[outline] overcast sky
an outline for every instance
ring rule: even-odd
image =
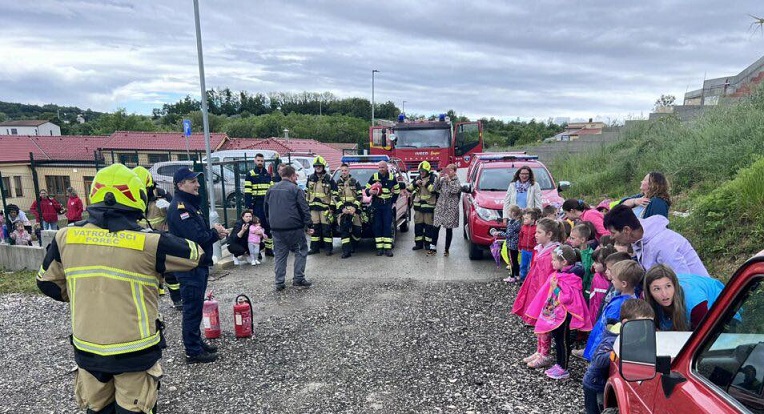
[[[458,1],[200,0],[207,88],[222,87],[253,92],[290,91],[332,92],[338,97],[371,97],[372,69],[381,71],[375,75],[375,101],[393,101],[400,107],[404,99],[407,112],[434,114],[451,109],[470,117],[541,119],[552,117],[619,119],[645,117],[661,94],[674,94],[680,102],[686,90],[699,89],[704,79],[736,74],[764,54],[763,29],[752,27],[750,14],[764,17],[764,5],[761,1],[677,0],[648,0],[637,2],[544,0],[524,1]],[[154,107],[173,102],[186,95],[200,96],[192,0],[1,0],[0,9],[0,101],[71,105],[103,111],[124,107],[130,112],[149,114]]]

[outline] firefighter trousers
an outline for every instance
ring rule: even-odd
[[[434,234],[433,219],[434,215],[432,211],[415,211],[414,217],[415,229],[415,245],[418,247],[427,247],[433,243]]]
[[[261,202],[254,202],[252,210],[253,210],[253,215],[259,218],[260,222],[265,234],[269,237],[262,243],[265,250],[266,255],[273,256],[273,241],[270,226],[266,219],[264,205],[264,201]]]
[[[319,251],[321,247],[325,247],[329,253],[332,251],[333,244],[332,227],[332,215],[330,210],[311,210],[311,220],[313,224],[314,233],[311,237],[311,241],[310,250],[315,253]]]
[[[341,214],[338,218],[341,241],[343,254],[352,253],[361,237],[362,228],[361,223],[361,217],[357,214]]]
[[[376,248],[379,250],[388,250],[392,249],[393,242],[392,233],[393,218],[392,203],[388,202],[389,203],[374,202],[372,205],[373,209],[372,220],[372,231],[375,238]]]
[[[180,303],[181,301],[180,284],[177,279],[174,273],[165,273],[164,276],[165,283],[168,289],[171,299],[174,304]]]
[[[156,362],[152,367],[145,371],[112,374],[96,372],[90,372],[82,368],[78,368],[75,374],[75,399],[80,408],[87,409],[87,413],[154,413],[157,402],[159,385],[163,373],[160,363]]]

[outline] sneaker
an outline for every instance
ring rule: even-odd
[[[202,352],[201,354],[192,356],[186,355],[186,364],[205,363],[209,363],[213,362],[217,359],[218,355],[217,353]]]
[[[276,284],[275,287],[275,291],[278,292],[285,290],[286,286],[285,284]]]
[[[218,347],[214,345],[208,343],[204,341],[203,340],[201,345],[204,352],[211,353],[217,353],[218,349]]]
[[[549,355],[545,356],[540,356],[536,359],[535,360],[528,363],[528,367],[533,368],[544,368],[550,366],[553,362],[553,358]]]
[[[302,280],[293,281],[292,286],[299,287],[303,287],[307,288],[311,287],[312,283],[306,279],[300,279]]]
[[[513,283],[517,280],[514,277],[510,276],[502,280],[505,282],[509,283]]]
[[[253,264],[254,265],[260,265],[262,262],[258,260],[255,260]]]
[[[237,266],[241,264],[240,260],[238,258],[234,257],[233,258],[233,264]]]
[[[524,363],[528,363],[532,361],[541,356],[542,355],[538,352],[535,353],[527,357],[522,360]]]
[[[569,372],[558,365],[556,363],[553,367],[545,371],[545,374],[550,378],[557,380],[565,379],[569,378]]]
[[[576,349],[572,350],[571,354],[576,357],[582,359],[583,359],[584,349],[585,348],[580,348],[582,349]]]

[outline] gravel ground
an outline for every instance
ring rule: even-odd
[[[583,402],[580,383],[584,368],[580,361],[573,359],[570,380],[558,382],[547,379],[541,370],[529,370],[520,360],[536,349],[532,332],[507,312],[518,289],[495,280],[476,282],[433,282],[405,279],[318,280],[312,289],[288,289],[283,293],[273,293],[264,266],[256,272],[246,267],[220,273],[210,284],[220,299],[223,337],[215,342],[220,348],[220,359],[214,364],[185,365],[180,338],[180,313],[171,309],[169,298],[162,299],[169,345],[163,361],[165,373],[160,394],[160,413],[239,413],[243,408],[255,412],[313,413],[352,412],[502,412],[559,413],[582,412]],[[67,306],[39,296],[5,295],[0,303],[0,317],[3,321],[0,346],[9,352],[0,391],[7,404],[0,412],[64,413],[77,411],[72,398],[73,356],[67,338],[69,331]],[[254,339],[236,339],[233,334],[232,300],[241,289],[250,292],[255,308],[256,333]]]

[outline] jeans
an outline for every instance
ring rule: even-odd
[[[520,259],[520,266],[519,275],[522,280],[524,280],[528,273],[530,268],[531,263],[533,256],[533,250],[521,250],[520,253],[521,258]]]
[[[180,283],[180,291],[183,304],[182,337],[187,356],[195,356],[203,353],[200,325],[202,320],[202,315],[204,296],[207,286],[209,271],[208,266],[200,266],[189,272],[174,272],[175,276]]]
[[[58,223],[56,222],[50,222],[44,221],[42,222],[43,228],[43,230],[58,230]]]
[[[602,394],[595,390],[590,389],[586,387],[583,387],[584,393],[584,398],[585,414],[601,414],[601,407],[598,401],[598,394]]]
[[[283,285],[285,281],[288,256],[290,251],[295,253],[294,270],[293,282],[298,282],[305,279],[305,268],[308,251],[308,247],[305,230],[301,229],[281,231],[272,231],[273,238],[275,270],[275,281],[276,285]]]

